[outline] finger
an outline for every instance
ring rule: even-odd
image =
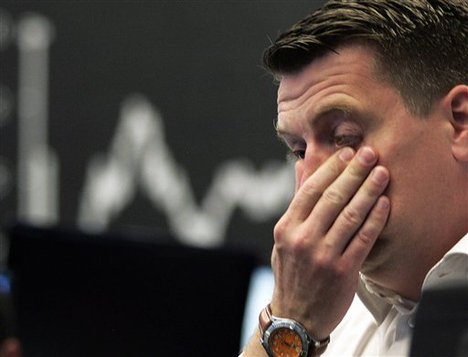
[[[315,206],[313,213],[310,216],[308,220],[320,223],[315,228],[324,235],[327,233],[340,213],[350,200],[356,193],[377,161],[377,155],[370,147],[364,147],[359,150],[357,154],[343,172],[332,184],[327,187],[322,196]]]
[[[327,187],[340,175],[354,156],[354,150],[348,147],[346,147],[335,154],[316,170],[304,183],[299,189],[295,195],[286,213],[292,218],[302,221],[307,218]]]
[[[328,244],[335,246],[338,251],[342,252],[348,244],[348,241],[354,236],[368,216],[373,207],[388,185],[389,179],[389,173],[387,169],[381,166],[376,166],[368,177],[339,215],[328,232],[327,236]]]
[[[385,226],[390,212],[390,202],[387,196],[381,196],[371,211],[365,222],[351,241],[343,253],[343,257],[347,257],[356,263],[360,268],[365,260]]]

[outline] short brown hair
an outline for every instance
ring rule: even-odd
[[[266,68],[276,76],[295,72],[330,50],[336,52],[339,46],[355,42],[362,43],[374,49],[376,54],[377,75],[398,90],[409,110],[415,114],[425,116],[430,113],[434,102],[448,92],[454,85],[468,83],[468,0],[331,0],[281,35],[264,53],[263,61]]]

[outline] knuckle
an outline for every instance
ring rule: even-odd
[[[375,234],[370,230],[362,229],[356,235],[356,239],[361,242],[364,246],[370,245],[373,243]]]
[[[334,273],[335,279],[339,279],[347,277],[349,275],[351,268],[346,264],[337,264],[334,269]]]
[[[303,255],[304,252],[308,251],[308,240],[306,235],[298,235],[292,240],[291,245],[291,252],[295,255]]]
[[[330,254],[317,254],[314,258],[313,264],[315,269],[321,276],[325,276],[334,281],[339,281],[345,278],[349,275],[350,271],[349,267],[344,264],[340,264],[340,262]]]
[[[304,195],[311,197],[320,197],[322,194],[322,190],[313,180],[309,180],[302,186],[301,191],[302,191]]]
[[[282,219],[275,225],[274,230],[274,237],[276,250],[280,252],[287,252],[294,255],[301,255],[308,250],[309,234],[306,230],[300,229],[297,227],[291,229],[287,223]]]
[[[360,166],[351,164],[351,165],[348,166],[347,171],[352,177],[359,178],[363,178],[366,174],[366,170],[365,170],[362,168]]]
[[[347,206],[342,212],[343,219],[347,222],[348,225],[352,226],[356,226],[361,224],[363,219],[363,217],[361,213],[355,208]]]
[[[336,267],[336,260],[333,254],[329,254],[331,253],[326,249],[319,249],[314,252],[313,256],[313,260],[315,268],[320,271],[329,274],[329,273],[334,271]]]
[[[273,231],[273,233],[275,241],[281,241],[286,234],[289,220],[286,216],[283,216],[275,225]]]
[[[342,193],[341,194],[338,190],[332,188],[326,189],[323,194],[323,197],[330,202],[334,204],[340,204],[344,202],[346,200],[345,199]]]

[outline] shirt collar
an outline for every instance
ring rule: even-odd
[[[458,281],[463,280],[468,282],[468,234],[466,234],[429,272],[426,276],[423,285],[423,290],[439,285],[442,283],[448,283],[452,281]]]

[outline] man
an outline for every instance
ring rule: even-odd
[[[261,312],[259,328],[243,352],[243,356],[299,356],[327,354],[335,356],[354,355],[408,355],[413,324],[412,319],[423,289],[446,280],[461,278],[468,282],[468,56],[468,3],[464,0],[332,0],[279,37],[265,53],[264,63],[279,81],[277,131],[296,159],[296,192],[288,209],[275,228],[272,261],[275,283],[271,304]],[[354,299],[356,292],[372,316],[371,321],[363,313],[361,301]]]

